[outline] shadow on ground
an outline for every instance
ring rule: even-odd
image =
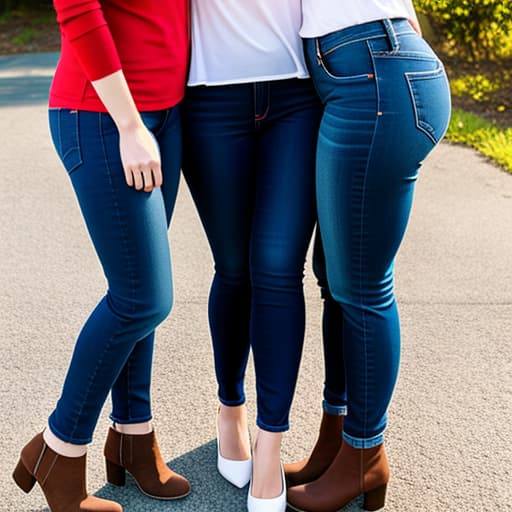
[[[121,504],[124,512],[168,512],[171,507],[174,512],[245,512],[248,488],[239,489],[228,483],[216,470],[216,441],[213,440],[167,463],[173,470],[186,476],[191,483],[192,491],[186,498],[171,501],[157,500],[149,498],[141,493],[131,475],[127,474],[125,487],[118,487],[107,484],[96,492],[95,496],[115,501]],[[363,501],[358,499],[342,510],[349,512],[359,510]],[[48,508],[30,510],[30,512],[50,512]],[[291,508],[287,508],[287,512],[292,512]]]
[[[214,440],[168,462],[168,464],[173,470],[186,476],[191,481],[192,491],[186,498],[174,501],[162,501],[151,499],[141,494],[132,478],[128,475],[125,488],[121,488],[108,484],[95,493],[96,496],[117,501],[123,506],[124,512],[153,511],[151,512],[168,511],[171,505],[174,512],[223,512],[234,511],[238,512],[246,510],[246,495],[249,488],[239,489],[226,482],[218,473],[215,466],[216,454],[216,442]]]

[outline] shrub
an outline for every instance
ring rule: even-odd
[[[503,0],[414,0],[418,12],[426,15],[434,27],[445,36],[454,51],[463,50],[463,54],[471,60],[478,60],[484,58],[495,58],[501,52],[504,45],[509,45],[511,40],[507,37],[512,33],[512,2]]]

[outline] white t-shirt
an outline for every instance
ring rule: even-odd
[[[217,85],[294,78],[308,78],[299,31],[302,21],[301,0],[192,0],[192,47],[191,64],[188,85]]]
[[[306,38],[317,37],[355,25],[386,18],[416,18],[413,5],[411,0],[302,0],[303,24],[300,32],[301,36]]]

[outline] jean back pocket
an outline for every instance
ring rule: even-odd
[[[49,110],[49,121],[51,136],[58,155],[69,175],[82,164],[82,156],[80,147],[79,132],[79,111],[58,108]]]
[[[449,86],[444,67],[439,62],[439,66],[434,70],[411,72],[406,72],[405,74],[412,100],[414,111],[416,126],[419,130],[423,132],[436,144],[441,140],[447,130],[450,117],[451,107],[451,103]]]

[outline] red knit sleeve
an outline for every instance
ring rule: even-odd
[[[92,81],[102,78],[121,69],[121,62],[113,38],[103,14],[101,2],[92,0],[53,0],[54,6],[57,13],[57,19],[63,35],[69,42],[88,79]]]

